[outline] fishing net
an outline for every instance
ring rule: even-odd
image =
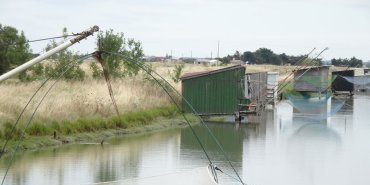
[[[323,78],[320,76],[313,76],[305,75],[299,78],[295,78],[296,81],[299,81],[304,82],[312,87],[322,87],[322,86],[326,87],[329,81],[329,79],[327,78]]]
[[[344,106],[345,102],[346,101],[342,100],[334,99],[329,96],[310,98],[308,98],[305,96],[289,95],[284,96],[287,98],[289,104],[293,107],[293,111],[295,116],[303,117],[315,120],[321,120],[326,119],[338,113],[339,110]]]
[[[369,85],[370,87],[370,76],[356,76],[352,77],[344,76],[340,76],[343,78],[347,81],[356,85]]]

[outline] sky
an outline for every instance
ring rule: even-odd
[[[146,55],[164,56],[172,51],[173,57],[208,57],[217,57],[217,44],[219,40],[219,57],[236,52],[253,51],[263,47],[268,48],[279,54],[284,53],[291,55],[301,55],[309,53],[315,47],[317,53],[326,47],[330,48],[321,56],[327,60],[334,58],[349,58],[354,56],[365,61],[370,61],[370,0],[228,0],[103,0],[65,0],[61,1],[49,0],[0,0],[0,24],[12,26],[25,32],[26,37],[31,40],[61,35],[63,27],[67,27],[69,32],[77,33],[97,24],[101,30],[112,29],[116,32],[123,32],[126,37],[141,41]],[[93,52],[96,48],[96,37],[91,37],[70,48],[81,53]],[[41,52],[48,42],[38,42],[30,44],[34,53]]]

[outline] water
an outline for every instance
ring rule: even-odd
[[[326,119],[311,119],[296,112],[291,105],[286,102],[281,102],[274,111],[268,111],[260,118],[261,123],[244,125],[212,123],[208,124],[225,149],[236,169],[248,185],[345,185],[352,184],[361,185],[370,184],[370,96],[355,96],[354,98],[345,100],[345,104],[336,115]],[[139,180],[145,177],[174,173],[205,166],[209,163],[189,129],[183,128],[148,134],[117,138],[109,141],[103,147],[99,144],[79,144],[22,153],[18,155],[7,176],[5,184],[29,185],[52,184],[132,184],[133,180]],[[202,127],[197,127],[196,130],[214,162],[227,173],[235,176],[215,144]],[[237,184],[233,178],[220,174],[220,181],[224,184]],[[2,177],[9,158],[5,157],[0,162],[0,176]]]

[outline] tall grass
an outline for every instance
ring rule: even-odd
[[[123,114],[119,116],[113,116],[109,118],[81,118],[74,121],[70,121],[66,120],[60,121],[43,122],[35,121],[26,129],[26,136],[52,136],[54,132],[58,135],[66,135],[99,131],[109,129],[124,129],[133,127],[142,126],[150,124],[153,120],[159,117],[163,117],[170,118],[175,116],[179,113],[175,106],[166,106],[168,107],[154,108],[149,109],[142,111],[132,112],[128,112]],[[15,133],[11,134],[13,124],[9,123],[4,124],[0,132],[0,139],[18,139],[25,125],[22,124],[15,128]]]
[[[99,129],[118,128],[123,128],[133,126],[130,124],[144,124],[159,115],[166,116],[166,110],[158,110],[162,107],[167,107],[171,106],[171,100],[160,87],[145,79],[143,72],[135,77],[129,77],[120,79],[116,79],[111,81],[115,98],[118,106],[119,111],[123,116],[118,119],[115,114],[114,108],[110,99],[105,79],[95,80],[91,78],[91,72],[88,67],[88,62],[81,65],[87,75],[84,81],[71,82],[61,81],[56,85],[43,102],[34,118],[34,122],[30,126],[26,133],[30,135],[42,135],[49,134],[55,130],[61,133],[72,133],[82,131],[95,131]],[[6,136],[6,131],[16,120],[18,116],[29,99],[40,85],[42,81],[36,81],[25,83],[21,83],[14,80],[10,80],[0,84],[0,130],[4,131],[0,137],[14,137],[12,136]],[[177,63],[172,64],[156,62],[151,64],[154,70],[163,76],[167,81],[172,82],[169,72],[173,70]],[[42,95],[46,92],[49,87],[45,86],[31,103],[20,122],[21,124],[25,124],[35,109]],[[205,66],[201,65],[185,64],[182,73],[214,70],[228,66]],[[285,66],[253,65],[246,66],[248,72],[263,71],[270,67],[273,71],[285,71]],[[179,91],[181,91],[181,83],[171,83]]]
[[[107,118],[113,116],[115,112],[108,92],[106,83],[104,79],[98,80],[91,79],[91,71],[88,66],[90,61],[86,61],[81,67],[88,75],[83,82],[74,82],[60,81],[49,94],[39,108],[35,116],[34,120],[42,123],[58,120],[74,121],[81,118]],[[115,97],[120,113],[123,113],[167,106],[171,104],[170,99],[161,88],[145,79],[142,73],[135,77],[129,77],[121,79],[112,80],[112,85]],[[42,81],[36,81],[24,83],[9,80],[0,84],[0,126],[6,122],[15,122],[18,116],[29,99],[40,85]],[[172,82],[171,78],[167,72],[174,70],[175,64],[167,64],[156,62],[151,64],[154,70],[163,76],[167,81]],[[39,92],[39,96],[36,96],[25,113],[24,118],[29,118],[42,96],[48,90],[48,85]],[[186,64],[183,71],[188,72],[211,70],[218,69],[219,67]],[[181,91],[181,84],[171,83],[179,91]],[[26,122],[26,119],[22,119],[21,122]]]
[[[105,118],[110,117],[115,114],[109,94],[104,80],[86,80],[82,82],[68,82],[62,81],[58,83],[45,99],[35,116],[35,120],[42,122],[47,122],[53,120],[68,120],[72,121],[80,118],[95,117],[101,117]],[[115,98],[119,109],[121,113],[142,110],[170,105],[170,99],[164,95],[163,90],[156,86],[141,79],[135,78],[126,78],[128,79],[113,80],[112,83]],[[41,82],[32,82],[28,83],[20,83],[4,84],[0,86],[0,122],[4,123],[7,121],[15,121],[17,117],[29,99],[38,87]],[[35,97],[26,111],[24,117],[29,117],[32,113],[37,105],[42,96],[49,87],[46,87],[41,90],[40,95]]]

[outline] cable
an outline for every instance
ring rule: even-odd
[[[65,38],[71,36],[77,36],[82,34],[68,34],[70,35],[66,35],[53,37],[46,38],[33,40],[29,41],[29,40],[25,42],[28,43],[29,43],[41,41],[50,40],[60,38]]]
[[[301,69],[298,70],[305,70],[301,75],[294,79],[297,80],[300,78],[312,68],[309,68],[308,66],[308,64],[306,65]],[[292,83],[292,81],[289,81],[283,85],[282,84],[282,88],[278,89],[277,93],[277,97],[281,94],[283,93],[281,91],[288,85]],[[327,47],[324,49],[318,54],[316,56],[312,61],[313,61],[318,58],[321,54],[327,50],[329,49]],[[270,99],[263,104],[261,105],[265,106],[269,103],[275,99],[273,98]]]
[[[209,156],[200,140],[196,133],[194,129],[191,125],[189,121],[186,117],[184,113],[181,111],[183,116],[185,120],[188,124],[191,129],[192,132],[196,138],[201,147],[205,154],[207,158],[211,165],[212,164],[213,164]],[[163,84],[158,81],[158,79],[153,76],[149,71],[143,67],[138,65],[138,66],[150,75],[162,88],[171,99],[179,110],[181,110],[181,109],[179,105],[175,102],[177,101],[175,100],[164,86]],[[112,54],[114,54],[113,52]]]
[[[23,139],[25,134],[26,130],[30,124],[39,107],[45,98],[54,86],[60,79],[64,74],[77,64],[79,63],[77,62],[79,61],[75,60],[76,62],[71,65],[64,71],[60,74],[56,80],[49,88],[42,98],[37,106],[34,111],[27,123],[22,132],[17,142],[16,148],[15,149],[10,160],[3,178],[2,181],[1,185],[3,185],[5,181],[5,179],[7,175],[12,163],[14,160],[15,155],[19,147],[19,146]],[[85,55],[79,58],[81,60],[83,60],[91,56],[91,54],[87,54],[89,55]],[[50,79],[49,77],[48,81]]]
[[[43,87],[44,87],[49,80],[57,73],[64,70],[68,65],[70,65],[71,64],[67,64],[63,66],[59,69],[59,70],[45,80],[34,93],[29,100],[22,110],[17,119],[15,123],[12,128],[11,133],[10,131],[11,136],[14,132],[17,125],[18,125],[21,118],[27,108],[33,99],[42,88]],[[2,156],[5,152],[5,149],[10,139],[11,138],[7,139],[6,139],[4,144],[0,152],[0,160]],[[82,60],[87,58],[84,58],[88,55],[84,56],[83,55],[80,59]]]
[[[153,70],[151,70],[151,72],[155,73],[158,76],[175,92],[183,99],[195,115],[197,115],[202,124],[207,130],[210,134],[220,149],[231,167],[234,171],[238,177],[240,182],[242,182],[242,184],[244,184],[241,178],[231,163],[230,159],[227,156],[222,146],[209,128],[204,122],[202,118],[198,115],[196,111],[187,100],[187,99],[180,94],[171,84],[160,75]],[[118,53],[109,52],[103,51],[106,53],[113,55],[119,56],[138,66],[139,67],[144,70],[158,82],[151,74],[151,73],[147,72],[150,70],[144,68],[145,65],[141,65],[134,60],[123,55]],[[196,138],[198,138],[197,136],[193,130],[190,124],[188,123],[194,134]],[[175,103],[180,110],[182,109]],[[171,98],[172,99],[171,95],[170,95],[167,93]],[[199,139],[198,141],[199,143],[201,141]],[[162,88],[165,88],[162,86],[161,84]],[[206,153],[205,149],[204,152]],[[200,143],[201,145],[202,147],[202,144]]]

